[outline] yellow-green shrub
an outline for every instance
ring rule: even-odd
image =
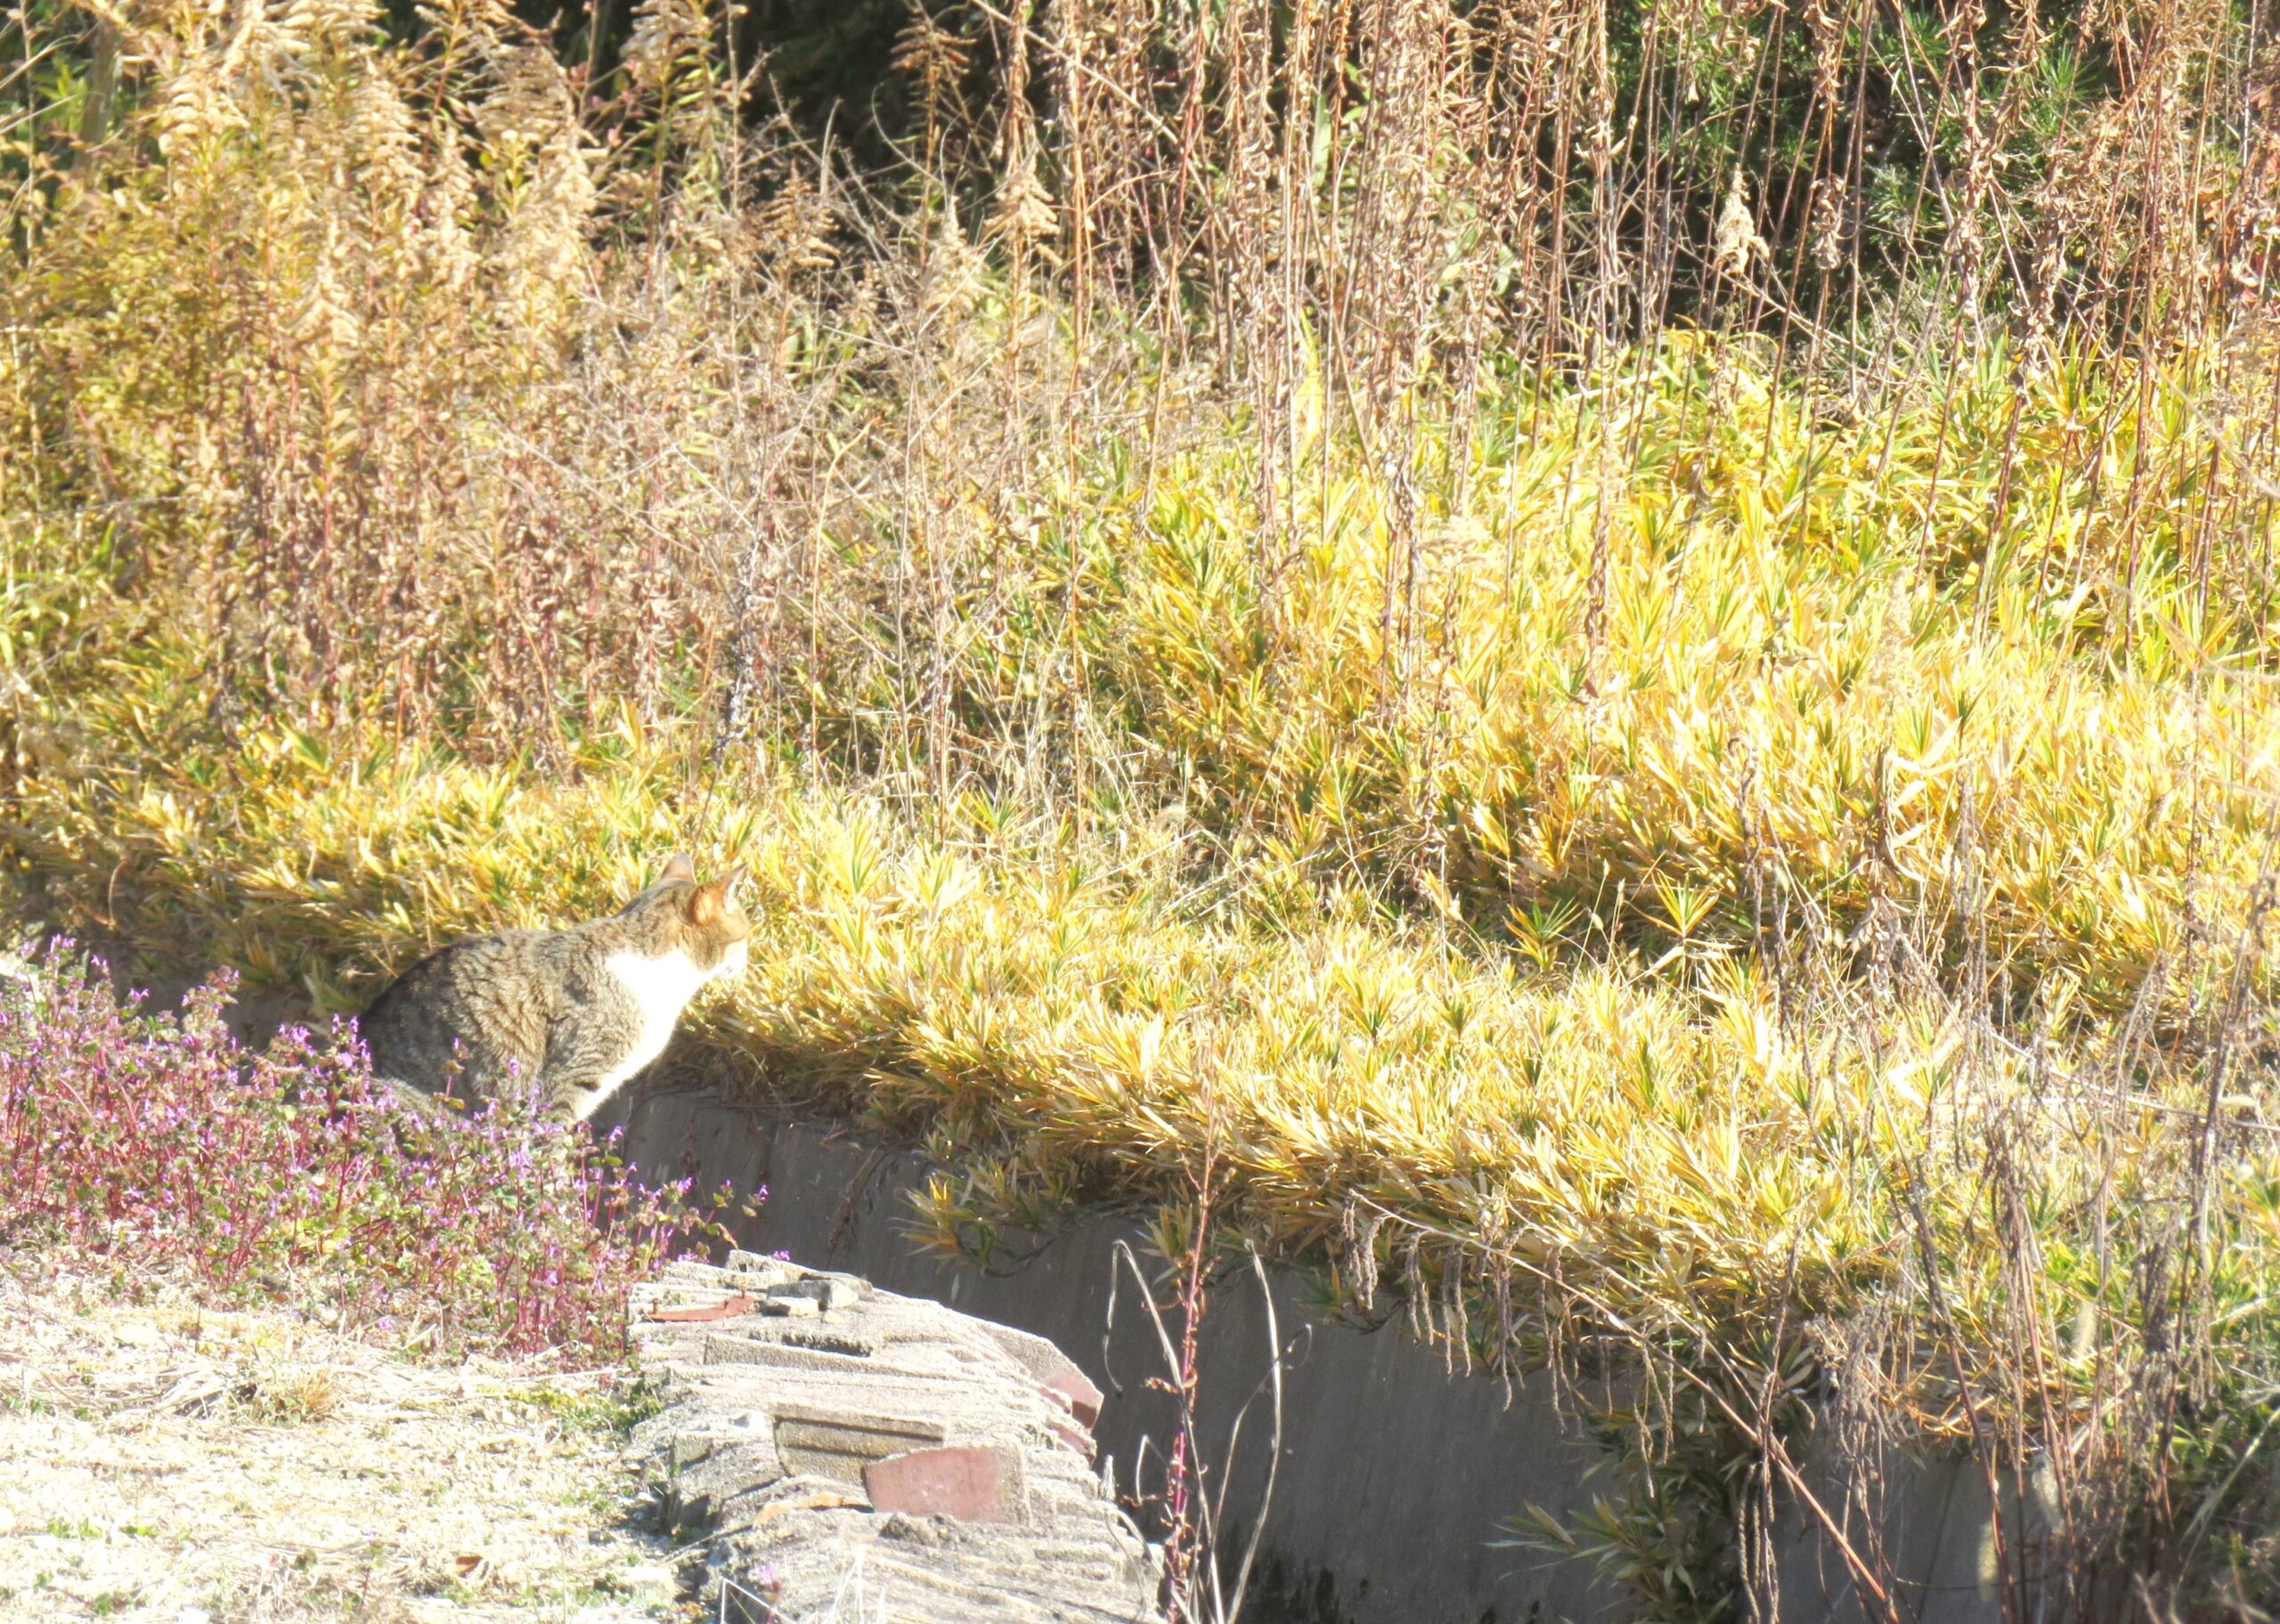
[[[1106,873],[1074,849],[994,845],[976,831],[922,838],[862,796],[713,767],[695,735],[635,724],[587,740],[573,771],[553,775],[273,727],[220,740],[195,718],[177,661],[151,654],[113,664],[51,740],[53,769],[26,784],[5,831],[12,856],[45,889],[51,909],[177,962],[217,961],[349,1008],[391,967],[463,930],[592,915],[636,889],[664,851],[684,845],[750,865],[757,931],[749,975],[703,1010],[704,1043],[794,1090],[924,1138],[948,1170],[932,1206],[943,1240],[985,1245],[990,1222],[1038,1222],[1092,1199],[1180,1200],[1208,1150],[1225,1181],[1223,1214],[1280,1255],[1338,1262],[1350,1282],[1395,1264],[1395,1238],[1411,1225],[1429,1272],[1478,1277],[1517,1258],[1584,1289],[1623,1324],[1683,1339],[1840,1310],[1889,1285],[1909,1263],[1910,1201],[1944,1238],[1962,1233],[1985,1199],[1977,1126],[2007,1121],[2055,1236],[2078,1222],[2087,1179],[2125,1189],[2174,1162],[2193,1101],[2186,1072],[2107,1114],[2021,1054],[1986,1052],[1963,1012],[1930,995],[1815,993],[1818,1014],[1784,1019],[1774,967],[1711,951],[1647,972],[1632,959],[1533,973],[1432,932],[1393,925],[1354,895],[1323,894],[1312,922],[1290,929],[1183,910],[1165,850]],[[1952,1260],[1963,1322],[2006,1312],[2000,1268],[1964,1246]],[[2227,1267],[2260,1279],[2280,1262],[2263,1239],[2267,1203],[2219,1214],[2245,1246]],[[2060,1322],[2089,1285],[2057,1272],[2035,1285]],[[1375,1214],[1392,1218],[1372,1262],[1346,1250]],[[2054,1053],[2081,1060],[2062,1020]],[[1976,1354],[1999,1359],[1991,1319]]]

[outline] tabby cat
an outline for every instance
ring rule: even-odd
[[[416,963],[382,993],[360,1022],[376,1077],[397,1085],[468,1102],[537,1088],[549,1108],[574,1121],[584,1121],[664,1051],[682,1010],[706,982],[739,974],[745,966],[750,922],[735,897],[739,869],[700,885],[687,857],[675,856],[660,878],[614,915],[558,930],[517,929],[460,939]]]

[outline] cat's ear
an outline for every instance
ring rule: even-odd
[[[666,881],[694,881],[696,877],[693,863],[686,854],[675,854],[668,860],[661,878]]]
[[[710,925],[721,918],[729,905],[735,887],[744,875],[739,865],[696,888],[689,898],[689,915],[693,922],[700,926]]]

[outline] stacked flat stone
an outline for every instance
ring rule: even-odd
[[[1127,1624],[1158,1620],[1154,1560],[1092,1466],[1100,1393],[1051,1342],[924,1301],[876,1291],[861,1280],[738,1251],[722,1266],[674,1263],[634,1294],[631,1330],[644,1367],[663,1378],[668,1404],[634,1435],[669,1516],[708,1530],[706,1604],[749,1624],[796,1624],[827,1619],[922,1624]]]

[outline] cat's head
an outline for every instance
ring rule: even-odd
[[[678,854],[668,862],[661,878],[633,898],[619,915],[645,951],[658,956],[679,950],[710,979],[740,974],[745,965],[751,923],[735,893],[744,875],[741,866],[734,867],[707,881],[698,882],[692,861]]]

